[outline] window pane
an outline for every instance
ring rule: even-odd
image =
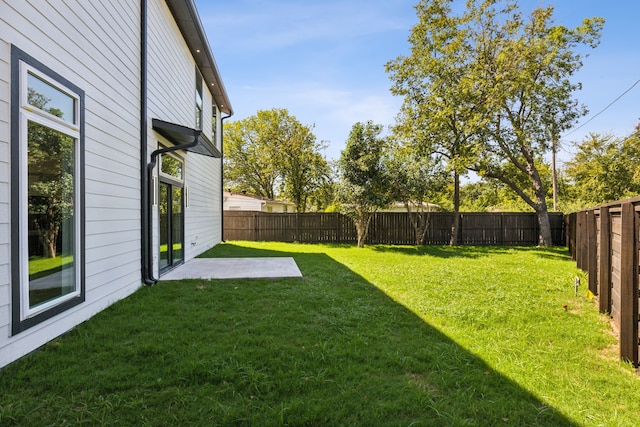
[[[159,239],[160,253],[159,268],[162,269],[168,266],[170,261],[168,249],[169,241],[170,219],[169,215],[170,211],[169,198],[169,185],[160,182],[159,189],[159,215],[160,231]]]
[[[42,80],[36,76],[28,73],[28,91],[27,93],[28,103],[33,106],[63,119],[68,122],[76,124],[75,109],[75,99],[57,88]]]
[[[172,259],[174,264],[183,260],[183,226],[182,199],[183,189],[178,187],[173,187],[172,200]]]
[[[76,291],[75,256],[76,245],[75,232],[75,139],[38,123],[28,122],[28,227],[29,283],[29,304],[31,308]]]
[[[182,172],[183,165],[181,160],[175,158],[168,155],[163,155],[161,161],[161,172],[179,179],[182,180],[183,177]]]

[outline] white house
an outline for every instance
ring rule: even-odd
[[[257,211],[277,213],[295,212],[295,205],[294,203],[266,198],[242,193],[230,192],[225,191],[223,194],[223,209],[226,211]]]
[[[406,213],[407,211],[405,204],[402,202],[394,202],[386,208],[380,210],[380,212],[395,212]],[[425,212],[436,212],[442,209],[440,205],[424,201],[422,205]],[[412,210],[416,209],[417,204],[411,206]]]
[[[221,122],[233,112],[193,0],[28,1],[0,0],[0,367],[10,363],[70,329],[144,285],[154,283],[164,272],[194,257],[222,241]]]

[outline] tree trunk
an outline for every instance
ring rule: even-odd
[[[357,238],[357,247],[360,248],[364,247],[364,242],[366,237],[366,233],[362,224],[358,223],[356,224]]]
[[[534,187],[536,198],[536,203],[535,210],[537,215],[539,226],[539,246],[548,247],[553,246],[553,243],[548,209],[545,196],[544,188],[540,179],[539,175],[535,174]]]
[[[357,246],[360,248],[364,247],[364,245],[368,232],[369,225],[371,217],[371,213],[361,213],[358,218],[356,222],[357,242]]]
[[[459,219],[460,197],[460,178],[458,172],[454,170],[454,209],[453,211],[454,215],[453,222],[451,227],[450,246],[458,245],[458,237]]]

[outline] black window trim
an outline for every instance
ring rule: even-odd
[[[12,336],[20,333],[28,329],[60,314],[85,301],[85,156],[85,95],[84,91],[50,68],[14,45],[11,45],[11,217],[11,308],[12,315],[11,330]],[[79,282],[80,292],[78,296],[64,301],[47,310],[28,318],[22,319],[20,262],[20,245],[27,242],[20,242],[20,219],[21,215],[20,192],[20,93],[20,65],[21,61],[44,75],[64,85],[74,92],[79,98],[79,137],[78,141],[79,153],[79,163],[78,167],[79,179],[79,220],[80,235],[78,241],[80,246],[78,251],[80,272]]]

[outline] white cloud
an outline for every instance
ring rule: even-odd
[[[397,30],[407,30],[412,24],[390,12],[391,8],[398,9],[413,4],[413,0],[405,0],[392,2],[376,0],[366,1],[348,1],[338,0],[318,2],[280,0],[267,2],[253,1],[245,1],[241,14],[237,5],[226,7],[224,3],[215,7],[201,7],[201,18],[205,27],[215,29],[216,34],[225,39],[225,49],[237,49],[245,51],[262,51],[286,48],[303,44],[311,41],[338,40]]]
[[[351,90],[320,85],[316,83],[294,82],[280,86],[261,87],[248,85],[238,87],[234,97],[234,105],[243,105],[242,110],[233,118],[236,120],[253,115],[260,109],[285,108],[301,122],[306,125],[315,125],[314,133],[319,141],[329,141],[330,144],[326,151],[327,158],[338,158],[353,124],[370,120],[386,127],[393,124],[401,103],[401,99],[394,97],[387,91]]]

